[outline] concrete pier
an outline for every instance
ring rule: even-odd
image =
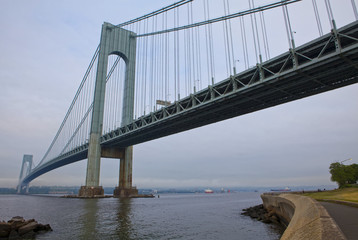
[[[79,196],[84,197],[90,197],[88,198],[99,196],[104,196],[104,190],[102,186],[92,187],[85,186],[81,186],[81,187],[79,191]]]
[[[133,196],[138,195],[138,190],[134,187],[132,187],[132,173],[133,151],[133,146],[131,146],[126,148],[125,147],[123,159],[122,157],[120,161],[119,179],[119,183],[118,187],[115,188],[114,193],[113,192],[114,197],[129,197]]]

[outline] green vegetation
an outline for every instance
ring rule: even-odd
[[[318,192],[308,193],[303,194],[303,195],[308,196],[317,200],[335,200],[353,202],[358,203],[358,187],[352,187],[350,188],[337,189],[335,190]]]
[[[358,164],[345,165],[341,163],[337,162],[330,164],[330,166],[331,180],[338,183],[339,188],[341,188],[348,187],[353,184],[355,184],[358,180]]]
[[[339,189],[334,190],[330,191],[325,191],[313,192],[302,194],[304,195],[320,201],[329,200],[334,200],[351,202],[358,203],[358,183],[357,185],[358,177],[358,164],[345,165],[339,162],[335,162],[330,165],[331,180],[338,183]],[[346,160],[351,160],[350,158]]]

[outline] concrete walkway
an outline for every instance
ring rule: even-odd
[[[358,238],[358,208],[348,206],[334,203],[326,202],[320,202],[321,205],[325,207],[328,212],[335,221],[345,236],[348,240],[357,240]]]

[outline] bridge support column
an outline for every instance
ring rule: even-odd
[[[92,115],[90,135],[86,181],[86,185],[81,187],[79,194],[80,197],[93,197],[96,195],[103,195],[103,188],[99,184],[101,152],[100,138],[102,134],[106,85],[108,61],[108,55],[116,55],[122,58],[126,64],[125,80],[123,94],[122,125],[127,124],[133,120],[134,98],[135,69],[136,47],[136,42],[135,33],[115,26],[106,22],[102,26],[100,46],[97,69]]]
[[[27,176],[30,172],[32,168],[33,159],[33,155],[28,155],[24,154],[22,164],[20,172],[19,181],[17,188],[17,193],[19,194],[23,192],[23,189],[26,189],[25,190],[26,195],[29,191],[29,183],[25,183],[25,185],[22,181],[22,179]]]
[[[101,157],[101,147],[99,143],[100,135],[100,134],[95,133],[91,133],[90,136],[90,142],[88,154],[88,158],[86,180],[86,185],[81,187],[79,191],[79,196],[82,197],[94,197],[100,195],[104,195],[104,191],[102,186],[99,186],[100,167]]]
[[[124,151],[124,157],[120,159],[119,181],[119,185],[115,188],[114,193],[113,192],[114,197],[130,197],[138,195],[138,190],[134,187],[132,185],[132,173],[133,151],[133,146],[129,146],[131,147],[126,147]]]

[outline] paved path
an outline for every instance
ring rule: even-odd
[[[327,202],[320,202],[321,205],[325,207],[328,212],[335,221],[341,230],[348,240],[358,240],[358,208],[352,207],[347,206],[339,204]]]

